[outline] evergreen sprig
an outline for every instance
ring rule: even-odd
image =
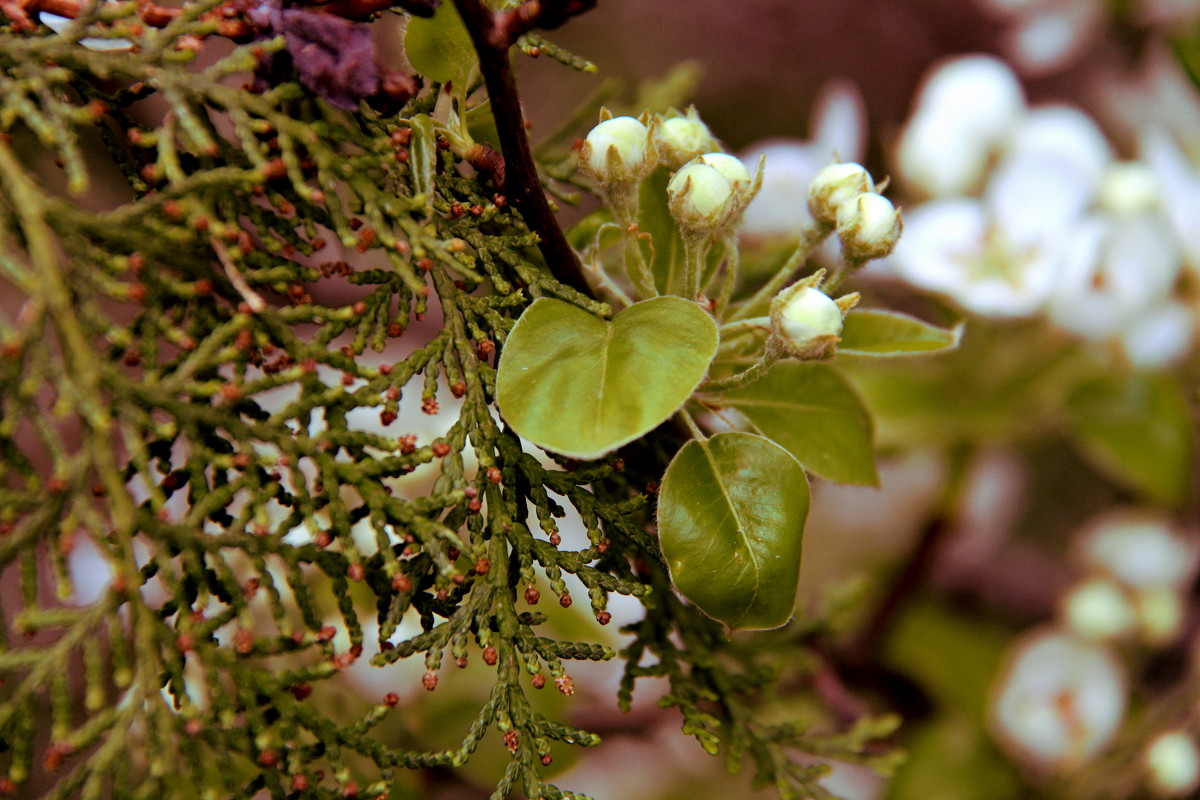
[[[545,587],[563,607],[571,604],[567,575],[581,582],[600,625],[612,592],[637,597],[647,609],[625,649],[621,702],[628,706],[637,677],[667,677],[671,688],[660,704],[681,709],[684,729],[712,753],[725,742],[735,763],[744,751],[784,796],[823,796],[813,767],[796,765],[794,748],[843,757],[863,752],[890,730],[876,725],[832,738],[754,720],[755,699],[773,679],[762,647],[737,640],[675,596],[652,532],[653,485],[680,441],[670,430],[654,433],[627,455],[583,465],[536,459],[494,413],[495,368],[506,334],[533,296],[555,295],[605,314],[609,309],[554,276],[536,249],[544,239],[504,196],[508,189],[429,124],[441,87],[435,83],[396,112],[338,110],[286,70],[287,36],[275,34],[221,49],[221,3],[203,0],[156,25],[144,23],[134,2],[88,6],[62,35],[16,25],[0,34],[0,261],[10,299],[0,322],[0,572],[6,577],[0,645],[0,793],[54,798],[251,796],[376,797],[393,790],[396,770],[462,766],[494,729],[512,758],[491,796],[573,797],[542,779],[554,743],[594,746],[598,736],[546,716],[530,701],[526,682],[572,694],[569,662],[617,658],[609,644],[559,639],[535,609]],[[492,689],[455,747],[435,751],[373,735],[399,700],[390,694],[349,719],[313,689],[360,659],[371,614],[379,627],[375,667],[423,656],[425,689],[435,689],[447,656],[460,667],[477,657],[495,670]],[[78,603],[67,558],[86,541],[100,553],[112,579],[93,604]],[[428,440],[397,430],[405,399],[428,414],[456,419]],[[529,32],[537,21],[514,18],[509,40],[579,67],[585,63]],[[556,522],[573,505],[588,532],[585,549],[563,550]],[[84,36],[129,40],[131,51],[96,51],[80,43]],[[405,620],[417,620],[421,632],[392,644]]]

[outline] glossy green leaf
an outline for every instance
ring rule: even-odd
[[[452,82],[465,84],[478,63],[473,43],[467,30],[452,2],[443,2],[438,7],[434,15],[428,18],[413,17],[409,19],[404,41],[405,53],[411,65],[416,71],[430,80],[443,83]]]
[[[541,447],[573,458],[594,459],[652,430],[682,406],[705,376],[718,344],[716,322],[695,304],[678,297],[664,296],[631,305],[608,322],[564,301],[541,297],[527,308],[507,338],[497,374],[496,400],[502,414],[518,434]]]
[[[775,366],[765,378],[723,393],[719,401],[721,405],[738,410],[764,435],[785,448],[810,471],[824,478],[845,483],[875,486],[878,482],[873,453],[871,416],[855,390],[834,368],[824,364],[785,362]]]
[[[663,477],[658,504],[658,527],[662,550],[676,588],[702,611],[734,629],[767,629],[785,625],[793,613],[799,575],[803,531],[809,504],[809,488],[803,467],[785,449],[763,437],[741,432],[720,433],[705,441],[689,441],[675,456]]]
[[[413,172],[413,184],[417,194],[426,196],[427,201],[431,200],[434,187],[437,154],[436,135],[433,121],[427,114],[419,114],[412,119],[411,124],[413,133],[409,145],[411,168]]]
[[[941,328],[901,313],[878,310],[853,310],[847,314],[838,350],[840,354],[872,356],[897,356],[946,350],[959,346],[962,325],[950,329]]]
[[[1187,492],[1194,450],[1194,432],[1186,394],[1176,379],[1166,374],[1136,374],[1107,376],[1084,383],[1072,394],[1068,405],[1082,454],[1097,467],[1118,481],[1155,500],[1172,504],[1181,504]]]

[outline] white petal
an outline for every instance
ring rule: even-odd
[[[811,146],[796,140],[774,139],[754,145],[739,156],[746,163],[755,164],[761,155],[766,155],[761,189],[746,210],[742,227],[743,233],[756,236],[794,235],[813,222],[807,208],[808,185],[813,177],[829,160],[821,159]]]
[[[1047,74],[1065,66],[1075,59],[1090,41],[1099,21],[1099,5],[1091,0],[1072,0],[1054,5],[1048,5],[1028,16],[1008,35],[1007,49],[1027,73],[1037,75]]]
[[[1162,205],[1170,221],[1188,262],[1194,268],[1200,268],[1200,212],[1200,170],[1190,162],[1174,138],[1158,127],[1147,131],[1140,137],[1140,148],[1162,188]]]
[[[1009,147],[1009,158],[1044,158],[1067,163],[1081,170],[1092,186],[1097,184],[1112,160],[1112,149],[1104,134],[1092,118],[1077,108],[1063,105],[1051,105],[1034,109],[1027,114],[1013,132]]]
[[[864,154],[867,129],[867,110],[862,94],[854,82],[843,79],[835,79],[826,83],[815,101],[812,124],[813,138],[811,147],[818,156],[823,156],[829,161],[861,161]]]
[[[1011,70],[1001,62],[989,56],[970,56],[948,62],[931,74],[918,97],[916,108],[901,138],[897,152],[897,164],[902,177],[915,188],[929,195],[942,196],[967,193],[978,185],[992,155],[1018,122],[1025,108],[1022,90]]]
[[[1081,553],[1085,567],[1103,570],[1129,586],[1140,589],[1155,586],[1178,586],[1185,582],[1194,570],[1197,554],[1196,546],[1175,533],[1167,519],[1148,513],[1131,510],[1107,513],[1089,523],[1083,535]]]
[[[958,198],[932,201],[911,210],[905,217],[905,229],[889,261],[898,276],[919,287],[954,294],[970,282],[965,265],[983,251],[986,221],[982,204],[972,199]]]
[[[1051,306],[1051,314],[1057,324],[1080,335],[1101,340],[1119,334],[1135,319],[1162,307],[1176,280],[1180,266],[1178,251],[1163,221],[1156,215],[1143,214],[1133,217],[1092,216],[1077,226]]]
[[[1020,250],[1035,248],[1043,250],[1065,245],[1080,217],[1091,202],[1093,185],[1076,165],[1047,156],[1031,154],[1021,158],[1008,158],[995,169],[987,188],[987,200],[998,226],[1003,230],[1011,245]]]
[[[1131,364],[1140,369],[1158,369],[1173,366],[1183,359],[1191,347],[1196,325],[1195,315],[1189,307],[1174,301],[1151,308],[1127,324],[1121,338],[1122,347]]]
[[[1006,135],[1024,112],[1025,106],[1024,94],[1019,81],[1007,64],[991,56],[973,55],[954,59],[941,65],[926,81],[918,97],[917,113],[955,121],[968,131],[983,139],[994,141]]]

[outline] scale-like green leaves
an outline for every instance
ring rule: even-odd
[[[950,349],[958,346],[961,335],[961,325],[951,329],[941,328],[901,313],[877,310],[853,310],[846,316],[838,352],[851,355],[878,356],[899,356]]]
[[[411,17],[408,22],[404,40],[405,53],[409,62],[416,71],[430,80],[442,83],[453,82],[463,84],[463,88],[478,65],[478,61],[470,35],[452,2],[442,2],[431,18]]]
[[[1160,502],[1180,504],[1186,495],[1193,462],[1194,440],[1193,424],[1186,395],[1176,379],[1169,375],[1132,374],[1103,377],[1086,382],[1077,388],[1069,400],[1071,420],[1083,453],[1099,468],[1120,482]]]
[[[734,629],[765,629],[783,626],[792,616],[799,575],[803,530],[809,506],[809,491],[804,469],[787,451],[768,439],[747,432],[720,433],[704,441],[689,441],[675,456],[663,477],[658,506],[658,526],[662,550],[675,587],[701,610]]]
[[[675,296],[664,296],[634,304],[608,322],[564,301],[541,297],[526,309],[506,340],[497,377],[496,400],[502,414],[517,433],[540,447],[574,458],[595,459],[659,426],[687,400],[706,374],[718,344],[717,324],[694,303]]]
[[[878,483],[873,454],[871,416],[851,385],[833,368],[824,364],[788,362],[776,365],[765,378],[721,394],[720,405],[738,410],[763,434],[785,448],[810,471],[825,478],[845,483],[874,485]]]

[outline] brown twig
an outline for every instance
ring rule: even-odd
[[[516,42],[521,35],[536,28],[545,29],[553,29],[559,27],[572,17],[591,9],[597,0],[528,0],[516,8],[495,13],[493,29],[491,34],[493,45],[506,49]]]
[[[553,275],[562,282],[586,294],[590,294],[578,257],[568,242],[552,211],[541,185],[525,131],[525,124],[508,55],[509,48],[519,35],[532,27],[548,27],[570,8],[577,8],[576,14],[592,4],[583,0],[531,1],[514,10],[501,14],[494,14],[479,0],[453,0],[470,34],[479,58],[499,136],[505,164],[505,193],[515,204],[530,227],[539,237],[539,248]],[[548,24],[539,22],[544,16]]]

